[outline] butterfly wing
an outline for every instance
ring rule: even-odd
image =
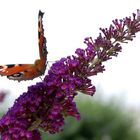
[[[39,49],[40,59],[36,60],[34,64],[17,64],[1,65],[0,68],[0,75],[3,76],[7,76],[8,79],[17,80],[19,81],[24,80],[31,80],[35,78],[36,77],[40,76],[45,73],[46,65],[47,52],[46,43],[46,38],[44,36],[44,31],[42,22],[43,16],[44,12],[43,14],[40,10],[39,12],[38,17],[38,33],[39,45]]]
[[[42,21],[44,13],[43,14],[40,10],[38,16],[38,33],[39,47],[39,53],[41,61],[45,61],[43,62],[46,63],[47,55],[48,54],[46,44],[46,39],[44,35],[43,21]]]
[[[24,80],[30,80],[36,77],[35,74],[36,76],[36,72],[35,65],[33,64],[10,64],[8,65],[4,65],[0,66],[0,75],[3,76],[7,76],[8,79],[17,80],[19,81]]]
[[[37,59],[34,64],[36,66],[34,66],[37,72],[36,74],[39,76],[44,74],[46,69],[47,53],[48,55],[46,44],[46,39],[44,35],[43,21],[42,21],[44,13],[40,11],[39,10],[38,19],[38,39],[39,45],[38,43],[39,47],[39,53],[40,59]]]

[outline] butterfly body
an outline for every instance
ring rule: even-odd
[[[12,64],[4,65],[0,65],[0,75],[3,76],[7,76],[8,79],[21,81],[24,80],[31,80],[35,78],[44,74],[46,69],[46,65],[47,53],[48,53],[46,47],[46,38],[44,36],[44,31],[42,21],[43,16],[44,12],[43,14],[40,10],[38,16],[38,33],[39,47],[39,51],[40,59],[35,60],[34,64]]]

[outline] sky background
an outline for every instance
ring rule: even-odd
[[[1,0],[0,3],[0,51],[0,65],[6,64],[25,63],[34,63],[34,60],[39,58],[38,45],[38,11],[41,10],[45,13],[43,20],[44,27],[45,31],[45,35],[47,39],[48,59],[49,64],[54,61],[66,56],[74,54],[76,48],[85,48],[86,46],[83,42],[85,37],[92,36],[94,40],[99,34],[99,28],[109,27],[113,19],[119,19],[123,18],[127,16],[131,16],[133,12],[140,8],[140,0],[105,0],[107,1],[99,0],[32,0],[21,0],[23,1],[15,0]],[[122,54],[121,52],[116,59],[116,56],[111,60],[104,63],[106,70],[105,72],[97,75],[92,78],[94,84],[98,90],[104,91],[104,99],[113,96],[117,96],[121,98],[130,105],[136,108],[140,108],[140,91],[139,87],[140,71],[140,32],[135,39],[127,44],[123,44]],[[12,106],[14,99],[24,92],[26,92],[28,86],[40,81],[40,78],[37,78],[31,81],[26,81],[20,82],[8,80],[6,77],[0,77],[0,89],[6,90],[10,92],[9,96],[6,100],[8,103],[8,107]],[[1,103],[0,108],[5,107]],[[47,65],[46,75],[49,67]]]

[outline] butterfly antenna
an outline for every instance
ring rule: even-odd
[[[43,80],[41,76],[38,77],[41,79],[42,83],[43,81]]]

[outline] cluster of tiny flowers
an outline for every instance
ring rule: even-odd
[[[93,86],[89,77],[96,75],[100,72],[102,72],[105,70],[103,62],[108,60],[112,58],[112,56],[117,56],[121,49],[120,43],[124,43],[128,41],[128,40],[132,40],[136,33],[140,31],[140,22],[139,24],[140,17],[140,13],[138,9],[137,14],[133,14],[133,17],[127,17],[122,20],[114,20],[112,26],[111,24],[108,30],[107,28],[103,29],[101,27],[102,34],[100,33],[98,37],[93,41],[91,37],[85,38],[85,43],[87,46],[86,50],[80,49],[76,50],[75,55],[67,57],[55,62],[51,67],[43,81],[29,87],[27,92],[23,93],[15,102],[12,108],[10,108],[6,114],[1,118],[0,123],[0,131],[2,140],[40,140],[41,138],[39,131],[40,130],[51,133],[55,133],[61,131],[65,122],[65,117],[72,116],[80,120],[80,114],[77,109],[74,101],[74,97],[79,93],[83,93],[92,96],[95,92],[95,86]]]

